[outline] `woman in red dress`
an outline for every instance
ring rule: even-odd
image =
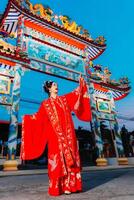
[[[87,87],[84,80],[81,76],[79,82],[80,83],[79,87],[72,92],[63,96],[58,96],[58,86],[55,82],[47,81],[44,86],[45,91],[49,94],[49,98],[43,101],[38,112],[33,115],[25,115],[23,119],[22,128],[22,134],[21,157],[22,160],[28,160],[33,159],[38,157],[42,154],[47,142],[48,146],[48,165],[49,187],[49,194],[55,196],[65,193],[65,194],[69,194],[73,192],[77,192],[82,191],[82,184],[80,171],[81,171],[80,161],[76,137],[73,123],[71,114],[72,110],[80,120],[87,121],[91,121],[91,114],[89,98],[87,92]]]

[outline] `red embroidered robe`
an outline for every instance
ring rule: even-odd
[[[56,97],[56,99],[51,98],[44,100],[40,107],[39,111],[34,115],[25,115],[23,119],[22,134],[21,159],[26,160],[33,159],[39,157],[43,153],[46,143],[48,143],[48,165],[49,187],[49,194],[56,196],[62,194],[65,190],[69,190],[71,192],[81,191],[82,190],[80,170],[80,161],[75,132],[71,114],[72,111],[74,111],[76,115],[80,120],[87,121],[91,121],[91,115],[90,104],[89,99],[87,95],[87,88],[84,82],[81,82],[79,87],[75,90],[67,95],[61,96]]]

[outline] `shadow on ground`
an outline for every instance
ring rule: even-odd
[[[99,171],[90,172],[90,170],[87,174],[87,172],[83,172],[82,176],[83,184],[83,192],[85,192],[99,186],[108,182],[112,180],[113,179],[117,178],[127,173],[127,170],[109,170],[111,171],[107,170],[109,171],[105,171],[97,172]]]

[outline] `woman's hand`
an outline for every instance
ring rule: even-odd
[[[81,74],[80,74],[79,78],[79,82],[80,86],[84,86],[85,81]]]
[[[30,116],[32,118],[30,119],[36,120],[36,115],[38,114],[34,114]]]
[[[83,79],[82,74],[80,74],[79,79],[79,83],[84,80],[84,77]]]

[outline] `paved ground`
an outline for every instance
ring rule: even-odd
[[[75,194],[67,195],[62,195],[58,197],[51,197],[47,194],[48,182],[47,174],[46,173],[42,174],[28,175],[14,176],[1,176],[0,179],[0,200],[54,200],[52,199],[61,200],[134,200],[134,168],[129,168],[127,169],[117,169],[93,171],[87,171],[83,172],[82,176],[83,178],[83,191],[84,192]]]

